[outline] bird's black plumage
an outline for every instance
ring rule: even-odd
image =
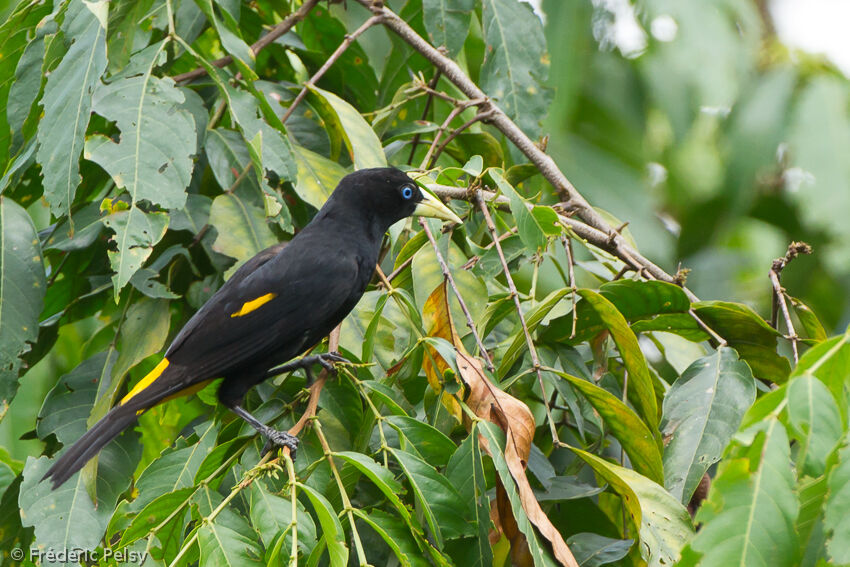
[[[58,487],[84,465],[102,447],[135,421],[138,414],[170,397],[191,393],[214,378],[223,377],[218,393],[219,400],[250,423],[273,442],[294,447],[295,440],[258,422],[239,405],[248,389],[270,376],[269,371],[315,345],[345,318],[358,302],[373,274],[384,233],[395,222],[412,214],[460,220],[436,199],[419,189],[406,174],[392,167],[361,170],[345,177],[313,220],[289,242],[270,247],[247,261],[201,308],[175,337],[158,367],[139,382],[124,399],[58,458],[46,475]]]

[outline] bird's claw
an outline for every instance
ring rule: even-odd
[[[334,351],[335,352],[331,352],[320,354],[318,360],[319,364],[329,372],[336,372],[334,365],[334,363],[347,363],[351,362],[339,353]]]
[[[296,452],[299,442],[297,437],[284,431],[270,430],[265,433],[267,440],[262,450],[261,455],[264,455],[270,452],[276,448],[280,448],[289,447],[291,459],[294,461],[296,457]]]

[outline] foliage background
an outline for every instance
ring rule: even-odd
[[[850,320],[850,266],[847,250],[850,203],[850,166],[845,158],[850,152],[850,103],[847,79],[826,62],[802,53],[791,53],[777,40],[761,4],[740,0],[719,0],[715,2],[681,2],[650,0],[635,4],[638,22],[644,31],[645,46],[633,52],[622,53],[611,39],[611,29],[618,15],[603,2],[543,2],[545,28],[523,18],[507,39],[509,53],[517,53],[541,82],[539,90],[528,95],[532,118],[517,119],[532,137],[548,134],[548,152],[584,196],[613,216],[612,225],[629,220],[628,232],[643,254],[673,274],[679,265],[691,269],[686,285],[702,300],[723,300],[747,305],[768,319],[771,307],[771,287],[766,275],[772,259],[781,256],[790,240],[803,240],[813,245],[815,253],[795,259],[782,274],[782,284],[816,313],[826,331],[821,334],[802,319],[793,319],[814,345],[830,334],[841,333]],[[214,229],[200,235],[198,226],[192,231],[192,213],[172,219],[169,230],[152,251],[145,276],[128,285],[133,268],[126,272],[120,289],[113,289],[107,239],[118,224],[102,226],[99,214],[121,215],[122,206],[113,201],[102,211],[101,203],[111,181],[108,173],[126,180],[125,171],[109,170],[116,157],[108,145],[95,146],[94,142],[110,143],[95,133],[113,135],[133,125],[120,104],[110,97],[94,97],[94,111],[88,132],[92,155],[81,161],[82,184],[77,191],[78,227],[92,225],[94,238],[51,250],[45,241],[41,243],[50,291],[41,314],[42,333],[31,356],[38,361],[21,376],[19,390],[0,423],[4,463],[3,486],[12,488],[26,458],[54,452],[58,444],[77,435],[50,429],[43,419],[35,431],[37,417],[63,405],[51,406],[48,394],[60,378],[94,355],[111,351],[121,353],[114,362],[106,353],[94,361],[130,370],[130,384],[156,363],[155,353],[228,272],[233,258],[244,259],[252,250],[237,239],[215,240],[223,234],[239,235],[244,228],[231,212],[239,200],[250,202],[261,236],[256,242],[274,242],[305,222],[322,197],[317,185],[308,190],[299,171],[297,188],[294,184],[293,157],[267,143],[274,135],[271,115],[257,115],[249,90],[239,84],[227,105],[221,105],[222,93],[207,78],[191,91],[198,95],[178,114],[204,132],[204,124],[218,123],[220,135],[216,143],[209,134],[201,145],[207,154],[180,152],[180,146],[192,146],[190,139],[173,139],[166,131],[156,133],[163,152],[173,152],[177,171],[189,171],[197,159],[190,184],[189,179],[172,179],[168,196],[163,184],[140,189],[140,199],[157,200],[164,207],[188,186],[189,192],[214,198],[233,185],[247,163],[260,163],[276,172],[284,183],[250,174],[243,178],[244,196],[222,199],[210,222]],[[713,514],[722,519],[723,495],[746,489],[747,477],[740,469],[744,460],[752,458],[751,476],[762,470],[748,450],[763,444],[772,463],[796,463],[795,475],[773,480],[795,504],[784,507],[786,524],[805,523],[804,534],[820,534],[820,538],[793,540],[790,550],[778,550],[777,556],[785,559],[826,557],[840,565],[847,560],[846,550],[826,546],[841,525],[833,519],[841,516],[840,502],[829,511],[823,498],[839,498],[845,460],[839,459],[840,440],[846,437],[847,413],[843,381],[847,375],[841,340],[810,354],[811,360],[793,372],[801,377],[795,388],[806,386],[807,399],[818,400],[824,417],[820,430],[774,396],[752,410],[745,422],[762,431],[737,438],[728,449],[724,480],[701,521],[710,522]],[[568,450],[552,450],[549,428],[533,376],[519,376],[531,361],[515,347],[519,359],[497,374],[506,388],[530,406],[537,422],[536,455],[548,457],[532,463],[532,481],[539,494],[553,492],[540,500],[565,538],[581,532],[612,538],[600,541],[587,535],[585,545],[614,549],[609,554],[627,565],[656,557],[638,545],[623,559],[623,534],[635,539],[637,526],[623,525],[621,490],[616,490],[616,482],[598,471],[596,475]],[[367,118],[387,149],[392,163],[405,163],[411,140],[417,130],[412,121],[422,116],[424,96],[410,102],[390,121],[381,122],[377,111],[390,105],[402,84],[411,80],[404,66],[409,65],[429,79],[433,71],[390,34],[374,28],[363,34],[318,84],[322,88],[343,98]],[[536,271],[528,238],[512,237],[508,242],[512,272],[523,297],[523,306],[529,316],[536,309],[544,323],[533,335],[545,358],[551,355],[562,370],[592,378],[617,399],[622,396],[622,355],[611,342],[589,340],[600,330],[589,320],[581,320],[580,338],[588,340],[575,351],[561,350],[564,320],[547,336],[550,321],[566,317],[571,305],[568,294],[546,303],[551,293],[564,288],[565,257],[556,240],[547,247],[546,259]],[[51,142],[58,156],[65,150],[58,138],[67,125],[60,123],[52,133],[34,94],[42,78],[40,61],[28,72],[15,58],[5,57],[2,69],[2,89],[11,137],[3,142],[4,172],[11,172],[2,185],[3,197],[23,205],[37,230],[45,230],[64,215],[58,196],[42,197],[42,178]],[[299,85],[316,70],[343,39],[344,30],[353,31],[370,15],[354,1],[348,7],[323,5],[297,30],[298,37],[289,35],[258,57],[255,66],[263,78]],[[206,5],[217,15],[217,29],[202,14],[177,33],[199,33],[192,45],[208,60],[226,53],[245,54],[239,32],[249,44],[261,34],[262,24],[273,24],[288,12],[287,6],[271,6],[264,3],[200,3],[174,4],[179,23],[187,13],[200,14]],[[483,282],[500,274],[497,259],[479,249],[490,242],[480,214],[471,210],[469,224],[450,252],[448,237],[437,235],[479,326],[498,302],[504,278],[486,288]],[[341,106],[333,107],[330,95],[322,101],[314,93],[287,124],[294,137],[320,155],[334,157],[338,165],[319,160],[324,174],[331,178],[351,166],[352,159],[369,161],[368,144],[358,146],[361,124],[341,126],[342,133],[327,123],[328,116],[339,115]],[[215,412],[201,400],[169,405],[169,413],[153,411],[142,419],[141,443],[128,438],[128,471],[136,470],[136,479],[144,466],[154,461],[190,422],[214,424],[213,435],[223,447],[240,436],[224,427],[224,414]],[[137,49],[160,40],[168,22],[162,15],[163,2],[128,3],[110,5],[105,70],[113,77],[128,65]],[[748,398],[747,373],[705,343],[682,341],[680,334],[654,333],[654,342],[643,340],[640,344],[651,364],[647,367],[668,384],[674,383],[696,359],[706,355],[741,388],[728,390],[726,403]],[[569,404],[569,411],[559,410],[558,417],[577,410],[589,420],[590,435],[579,432],[579,417],[563,418],[562,440],[617,461],[623,458],[618,447],[629,444],[616,424],[630,423],[624,414],[602,416],[592,410],[584,397],[553,373],[544,373],[550,389],[556,388],[560,396],[555,405]],[[438,181],[465,184],[482,172],[473,155],[482,155],[481,166],[506,167],[527,161],[491,127],[477,124],[442,155],[436,165],[443,176]],[[356,371],[361,379],[381,380],[386,370],[405,353],[411,331],[391,333],[389,327],[409,328],[402,309],[387,301],[385,320],[374,329],[374,358],[380,366]],[[496,73],[485,61],[486,43],[495,41],[484,33],[485,14],[480,2],[462,2],[474,8],[471,30],[465,42],[450,46],[450,53],[480,85],[494,84]],[[397,392],[418,411],[457,445],[468,439],[462,427],[452,427],[451,420],[441,421],[432,390],[424,390],[425,373]],[[597,290],[603,281],[612,279],[622,264],[611,258],[577,245],[577,286]],[[429,250],[427,244],[409,276],[401,275],[398,286],[408,290],[419,312],[440,278],[436,261],[422,259]],[[55,69],[69,45],[51,25],[34,28],[40,17],[24,26],[28,41],[44,39],[46,68]],[[510,350],[518,331],[516,314],[498,312],[506,319],[489,329],[485,341],[496,356],[496,367]],[[426,116],[415,166],[420,162],[437,126],[452,107],[437,101]],[[558,201],[540,175],[525,179],[519,189],[522,197],[548,206]],[[136,502],[120,504],[108,532],[121,534],[144,503],[157,495],[145,496],[142,485]],[[367,481],[346,485],[363,508],[393,513]],[[180,56],[155,72],[154,76],[170,76],[193,69],[198,62],[176,47]],[[387,4],[420,28],[435,29],[429,15],[423,22],[408,15],[417,13],[418,2]],[[783,435],[811,440],[817,457],[791,452]],[[299,89],[266,83],[261,91],[273,94],[268,100],[290,101]],[[337,429],[345,427],[344,404],[336,406],[326,399],[321,406]],[[374,292],[359,312],[363,330],[367,330],[381,293]],[[396,230],[384,267],[389,272],[407,237]],[[251,465],[250,458],[217,487],[224,494]],[[788,371],[772,375],[758,372],[757,362],[748,361],[764,383],[784,384]],[[3,537],[33,537],[13,522],[4,525]],[[343,348],[359,345],[350,355],[358,357],[363,339],[343,332]],[[61,317],[50,317],[62,312],[76,298],[92,290],[98,292]],[[767,337],[782,356],[792,359],[788,341]],[[124,489],[115,494],[98,490],[111,513]],[[239,523],[253,508],[245,503],[225,520]],[[500,233],[516,223],[513,215],[499,211]],[[283,388],[283,400],[290,401],[301,384],[296,379]],[[160,124],[175,124],[174,114],[156,115],[163,109],[149,109]],[[473,253],[483,259],[473,272],[460,268]],[[561,492],[545,485],[548,460]],[[282,481],[268,489],[273,497],[286,499]],[[576,352],[580,365],[572,369],[566,368],[567,352]],[[493,490],[495,473],[485,456],[488,489]],[[15,171],[14,159],[36,150],[35,139],[42,145]],[[270,387],[252,401],[269,403],[275,398]],[[420,528],[434,540],[434,527],[419,516]],[[180,443],[215,443],[201,433]],[[404,501],[422,514],[422,504],[411,496],[410,489]],[[265,213],[282,205],[285,215],[265,220]],[[635,456],[642,452],[635,447],[624,461],[639,469]],[[456,97],[459,92],[444,80],[437,87]],[[136,316],[126,318],[129,329],[115,336],[126,312]],[[337,386],[339,395],[360,398],[360,393]],[[284,200],[263,198],[263,186],[269,196],[281,188]],[[455,308],[455,325],[465,333],[462,314]],[[148,221],[161,228],[165,220],[153,212]],[[334,450],[364,450],[355,444],[343,443]],[[629,319],[629,303],[612,302]],[[712,447],[711,454],[719,458],[729,437],[718,447]],[[194,502],[193,514],[206,514],[203,503]],[[456,127],[475,113],[469,111],[451,125]],[[545,114],[545,121],[539,129],[532,117]],[[712,547],[704,542],[694,546],[702,554]],[[614,487],[595,495],[595,487],[607,484]],[[491,189],[499,188],[489,173],[485,180]],[[496,548],[497,557],[505,558],[505,543]],[[661,544],[642,541],[656,554]],[[274,547],[263,538],[262,543],[261,554]],[[397,481],[405,482],[403,473],[393,466]],[[739,420],[749,405],[744,403],[734,418]],[[583,526],[575,525],[574,517],[589,518]],[[457,211],[467,211],[465,203],[453,202]],[[466,347],[474,353],[474,342],[466,335]],[[665,473],[675,469],[665,456]],[[504,0],[489,4],[514,6],[512,1]],[[317,122],[313,113],[322,111],[323,123]],[[645,419],[630,397],[629,411],[636,410]],[[259,129],[263,131],[262,146],[257,145]],[[679,297],[665,288],[671,302]],[[229,77],[238,70],[232,66],[225,71]],[[87,403],[102,392],[91,391]],[[423,356],[424,346],[419,344],[417,357]],[[728,533],[736,533],[740,526],[731,526]],[[446,556],[456,561],[449,546]],[[744,319],[757,326],[749,313]],[[548,57],[542,53],[544,36]],[[725,328],[722,315],[716,325]],[[726,327],[743,324],[737,319]],[[414,363],[403,369],[409,375]],[[663,403],[677,398],[668,394]],[[778,391],[784,396],[790,386]],[[695,408],[682,401],[690,412]],[[4,337],[10,336],[4,323]],[[774,367],[783,366],[771,358]],[[358,411],[369,413],[365,405]],[[578,473],[580,481],[571,480]]]

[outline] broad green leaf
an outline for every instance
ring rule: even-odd
[[[253,565],[264,565],[262,550],[256,539],[256,535],[252,528],[244,517],[240,515],[232,508],[225,507],[213,521],[202,523],[199,530],[200,564],[216,566],[239,567],[247,567]]]
[[[239,132],[223,128],[215,128],[208,131],[205,139],[204,148],[212,172],[222,191],[230,193],[238,187],[242,188],[249,187],[251,194],[259,194],[260,189],[255,175],[243,175],[243,171],[252,164],[252,159],[246,143],[243,137]]]
[[[360,169],[376,167],[385,167],[387,163],[383,148],[378,138],[370,126],[355,108],[335,94],[314,86],[310,88],[312,102],[324,119],[326,128],[334,129],[341,136],[347,147],[355,169]]]
[[[126,546],[141,538],[156,534],[162,542],[163,530],[167,532],[171,531],[165,526],[173,521],[184,525],[184,517],[188,511],[188,506],[195,491],[195,487],[187,487],[161,495],[149,503],[135,516],[130,524],[121,534],[120,547]]]
[[[348,561],[349,551],[346,545],[343,529],[336,513],[328,501],[323,495],[312,488],[301,483],[297,483],[298,487],[306,493],[312,504],[320,523],[323,537],[328,549],[331,567],[345,567]]]
[[[817,477],[825,473],[827,458],[843,435],[842,419],[836,400],[825,384],[811,375],[804,375],[793,379],[788,383],[787,402],[788,417],[790,428],[790,435],[799,443],[796,456],[796,466],[800,475]]]
[[[45,250],[71,251],[84,249],[93,244],[103,230],[104,225],[101,221],[100,203],[92,202],[75,213],[73,221],[74,229],[72,233],[69,219],[64,219],[60,221],[51,235],[43,244]]]
[[[566,288],[562,288],[554,291],[524,314],[527,330],[533,336],[538,326],[561,300],[565,296],[571,291]],[[498,373],[502,377],[506,376],[517,359],[524,353],[527,348],[525,333],[521,325],[514,333],[513,337],[509,346],[503,355],[499,366]]]
[[[593,533],[583,532],[572,536],[566,541],[581,567],[596,567],[618,561],[626,556],[634,541],[630,539],[626,540],[610,538]]]
[[[295,161],[297,165],[298,179],[295,190],[300,198],[317,209],[321,207],[333,191],[343,176],[347,173],[345,169],[337,163],[311,151],[303,147],[295,145],[293,153]]]
[[[845,445],[838,453],[838,463],[828,476],[828,491],[824,507],[824,530],[828,533],[827,549],[830,557],[835,564],[845,564],[850,563],[850,524],[847,520],[850,509],[850,445]]]
[[[22,365],[21,356],[27,353],[38,337],[39,332],[38,321],[43,307],[46,285],[41,249],[32,219],[23,208],[7,197],[0,196],[0,325],[2,329],[0,336],[0,421],[5,414],[18,389],[18,376]]]
[[[723,451],[738,428],[745,413],[756,399],[756,384],[749,367],[739,359],[733,349],[724,346],[712,354],[696,360],[672,385],[664,398],[661,428],[662,434],[669,439],[664,451],[664,483],[669,492],[684,504],[688,503],[705,472],[721,458]]]
[[[92,502],[83,481],[83,475],[77,473],[60,487],[54,490],[51,482],[40,482],[51,464],[51,460],[43,456],[38,459],[28,458],[23,474],[23,481],[18,501],[23,525],[35,527],[35,545],[42,548],[93,550],[99,545],[118,500],[119,495],[128,488],[140,453],[140,447],[133,432],[126,432],[103,448],[99,454],[100,468],[96,483],[97,503]]]
[[[826,331],[819,319],[816,315],[808,306],[798,299],[791,297],[790,300],[793,310],[802,324],[805,334],[809,339],[820,342],[828,338]]]
[[[636,336],[631,330],[622,314],[616,309],[614,305],[603,296],[591,290],[578,290],[579,295],[591,305],[607,328],[617,346],[628,374],[629,385],[628,390],[628,397],[652,432],[657,438],[658,416],[658,409],[652,381],[646,361],[638,344]]]
[[[270,547],[278,535],[288,529],[292,520],[292,508],[291,501],[287,498],[269,491],[262,481],[256,481],[251,485],[250,508],[250,516],[253,527],[258,530],[266,547]],[[304,554],[308,554],[312,551],[316,538],[316,527],[311,516],[300,502],[298,502],[296,516],[299,547]],[[287,535],[283,547],[288,550],[291,546],[291,535]]]
[[[199,437],[198,441],[188,446],[184,440],[178,440],[174,447],[165,450],[160,457],[149,464],[142,472],[135,484],[138,495],[131,505],[132,509],[137,511],[142,509],[153,500],[161,495],[194,485],[194,478],[205,457],[213,448],[218,429],[212,421],[199,427],[196,432]]]
[[[455,451],[452,455],[446,470],[446,475],[452,484],[456,487],[461,498],[470,508],[472,512],[471,516],[476,528],[476,533],[474,537],[474,554],[475,559],[472,565],[484,567],[491,565],[493,560],[491,547],[488,540],[491,522],[490,517],[490,506],[484,474],[482,455],[477,432],[477,425],[473,424],[467,437]]]
[[[413,454],[391,448],[390,452],[394,456],[408,480],[417,502],[424,515],[438,548],[442,549],[446,540],[467,535],[472,532],[464,517],[466,511],[456,490],[445,476],[441,475],[429,464]]]
[[[14,79],[10,86],[6,112],[9,124],[13,134],[12,153],[16,152],[25,139],[29,139],[33,125],[32,114],[39,111],[38,105],[34,104],[38,98],[44,77],[42,71],[45,49],[45,36],[49,34],[55,34],[58,26],[52,18],[48,17],[45,21],[40,22],[35,31],[35,37],[26,47],[21,56],[14,73]],[[4,55],[7,50],[3,49]]]
[[[743,304],[718,301],[703,301],[693,305],[696,314],[712,329],[727,341],[751,367],[755,376],[780,384],[787,380],[790,369],[789,360],[776,353],[776,340],[781,334],[771,327],[751,308]]]
[[[850,382],[850,326],[844,335],[828,339],[816,345],[807,351],[800,359],[791,378],[806,375],[815,376],[825,383],[837,400],[844,399],[845,386]],[[847,409],[841,406],[842,415],[846,418]]]
[[[38,135],[39,146],[37,158],[41,165],[44,178],[45,196],[50,206],[52,214],[57,217],[69,216],[76,190],[80,183],[79,158],[85,143],[85,133],[88,125],[93,104],[92,94],[107,64],[106,52],[107,2],[87,2],[83,0],[71,0],[62,27],[66,38],[73,38],[73,42],[61,62],[49,75],[42,101],[44,116],[39,124]]]
[[[111,267],[115,273],[112,277],[114,296],[117,303],[122,288],[127,284],[135,272],[139,270],[152,253],[153,246],[162,239],[166,232],[169,220],[167,213],[161,212],[146,213],[133,205],[129,210],[122,210],[101,218],[102,223],[115,233],[110,240],[116,244],[117,250],[107,250]]]
[[[655,438],[649,428],[629,407],[608,391],[588,381],[560,372],[554,371],[580,391],[604,420],[613,436],[618,439],[636,471],[653,481],[661,484],[665,478],[662,468],[662,456]]]
[[[605,283],[599,288],[599,293],[611,302],[626,319],[634,322],[632,326],[634,331],[660,330],[672,330],[664,321],[666,317],[681,317],[677,324],[697,333],[697,340],[704,340],[708,336],[699,329],[696,322],[687,313],[691,303],[684,292],[680,287],[665,282],[655,281],[639,281],[622,279]],[[546,333],[546,339],[556,341],[585,342],[606,329],[599,316],[590,304],[579,303],[577,307],[576,335],[575,339],[569,339],[572,329],[572,314],[552,320]],[[658,321],[658,326],[651,325]]]
[[[801,563],[801,567],[813,567],[818,558],[824,555],[826,536],[824,532],[824,504],[828,489],[828,477],[824,476],[815,479],[808,477],[803,478],[798,484],[797,492],[799,496],[800,510],[795,523],[795,530],[799,537],[802,553],[804,559]]]
[[[212,0],[203,0],[195,2],[216,30],[222,46],[239,64],[240,71],[250,80],[256,80],[257,76],[253,71],[255,60],[254,53],[244,40],[240,37],[238,24],[227,10],[218,11],[224,21],[220,20],[214,7]]]
[[[36,428],[39,438],[45,439],[53,433],[61,443],[68,446],[81,437],[88,428],[87,421],[91,413],[100,382],[108,382],[118,354],[113,350],[99,353],[84,361],[67,374],[61,377],[45,398],[39,413],[39,418]]]
[[[405,523],[399,522],[398,518],[375,507],[367,513],[359,509],[353,509],[354,514],[373,528],[392,550],[402,567],[424,567],[429,565],[415,541]]]
[[[551,94],[544,86],[548,74],[549,60],[541,21],[532,11],[530,5],[514,0],[483,0],[481,17],[487,52],[481,72],[481,87],[531,138],[538,136],[541,120],[546,114]]]
[[[426,423],[417,419],[406,416],[388,416],[386,421],[400,432],[413,445],[424,460],[436,467],[441,467],[445,466],[456,449],[455,445],[447,436],[437,429]]]
[[[650,567],[658,567],[674,564],[680,555],[683,545],[694,535],[689,515],[685,507],[659,485],[642,476],[636,472],[611,463],[597,456],[578,449],[572,449],[577,455],[593,468],[594,472],[606,482],[620,497],[632,523],[638,530],[640,537],[640,554]]]
[[[209,224],[216,228],[218,234],[212,248],[216,251],[236,259],[240,262],[244,262],[264,249],[277,243],[276,239],[267,222],[263,207],[254,200],[247,198],[242,191],[218,195],[213,201],[210,213]]]
[[[424,21],[431,43],[435,46],[444,46],[451,57],[456,56],[462,47],[466,38],[470,23],[471,13],[475,5],[474,0],[423,0]]]
[[[769,418],[756,426],[749,441],[736,441],[719,467],[707,499],[703,503],[695,518],[702,528],[688,546],[697,554],[701,554],[699,566],[713,566],[744,565],[755,567],[779,567],[795,565],[798,546],[794,525],[799,506],[794,489],[795,482],[785,429],[776,418]],[[697,558],[689,556],[689,561],[683,561],[683,565],[696,564]]]
[[[399,498],[399,495],[403,494],[403,487],[393,476],[389,470],[377,464],[374,460],[367,456],[360,453],[350,452],[338,452],[333,454],[353,466],[368,478],[388,499],[402,516],[406,522],[410,523],[410,516],[408,511]]]
[[[532,213],[529,209],[529,205],[504,178],[500,172],[495,170],[490,170],[490,174],[503,194],[509,198],[511,211],[517,226],[518,234],[528,251],[534,253],[541,249],[545,249],[547,240],[546,234],[540,226]]]

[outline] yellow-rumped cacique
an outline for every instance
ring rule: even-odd
[[[266,249],[244,263],[220,289],[194,314],[173,340],[159,364],[141,380],[109,412],[62,454],[45,474],[57,488],[86,464],[101,448],[136,421],[138,415],[167,399],[196,392],[213,379],[222,378],[217,399],[268,439],[264,451],[276,446],[298,447],[296,437],[263,424],[241,406],[244,395],[252,387],[270,377],[299,368],[309,372],[310,366],[317,363],[328,368],[342,359],[337,353],[322,353],[287,362],[316,345],[355,307],[372,277],[385,233],[392,224],[411,215],[434,217],[458,223],[462,220],[434,196],[419,188],[407,174],[395,168],[364,169],[345,176],[312,221],[291,240]]]

